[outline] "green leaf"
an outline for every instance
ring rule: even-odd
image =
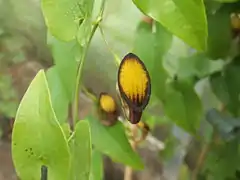
[[[159,99],[163,99],[165,96],[165,83],[168,76],[166,72],[163,67],[162,60],[163,57],[170,47],[172,40],[172,36],[163,28],[161,24],[157,23],[155,24],[156,26],[156,30],[154,33],[152,30],[152,25],[147,23],[143,21],[141,21],[138,26],[136,31],[136,35],[135,39],[133,52],[139,56],[140,58],[145,64],[149,72],[151,79],[152,91]]]
[[[206,55],[201,53],[193,53],[195,54],[185,57],[180,57],[177,62],[178,64],[178,68],[176,74],[177,72],[178,77],[184,78],[193,77],[202,78],[207,76],[213,73],[222,69],[224,65],[224,61],[221,60],[213,61],[206,57]]]
[[[88,119],[90,123],[92,136],[92,142],[95,148],[99,151],[110,157],[115,161],[132,167],[135,169],[143,169],[143,165],[139,155],[134,152],[126,136],[124,127],[123,127],[122,123],[118,122],[113,126],[112,127],[108,127],[103,125],[96,119],[94,119],[91,115]]]
[[[229,64],[225,66],[223,72],[216,73],[211,76],[210,79],[211,86],[213,91],[220,101],[223,102],[226,107],[236,116],[238,116],[240,112],[240,102],[239,98],[240,88],[240,84],[239,80],[240,76],[239,72],[240,70],[240,63],[239,59],[240,57],[238,56]]]
[[[230,19],[230,11],[224,6],[222,6],[217,12],[213,13],[209,13],[207,17],[208,21],[208,46],[207,53],[209,57],[214,59],[225,58],[228,56],[230,51],[232,38],[232,31]]]
[[[89,180],[90,174],[92,153],[91,146],[91,136],[89,122],[85,120],[80,120],[76,125],[73,139],[72,140],[72,151],[73,155],[72,156],[72,163],[73,167],[72,176],[74,176],[70,179],[81,180]]]
[[[235,141],[231,141],[226,143],[219,146],[213,146],[209,152],[207,153],[207,157],[204,164],[204,171],[208,173],[209,177],[210,176],[212,175],[214,180],[226,180],[227,178],[231,178],[236,179],[235,175],[235,171],[239,168],[239,163],[240,159],[239,152],[239,142]]]
[[[51,44],[51,48],[55,64],[60,78],[67,95],[68,99],[71,101],[73,98],[75,85],[77,70],[77,62],[80,58],[80,54],[81,54],[79,45],[77,44],[76,40],[66,43],[53,39]]]
[[[195,134],[197,129],[199,126],[201,118],[203,111],[201,102],[192,85],[187,82],[179,80],[174,81],[168,83],[167,89],[166,100],[164,103],[164,108],[166,113],[169,118],[182,128],[188,132],[191,133]]]
[[[229,95],[227,85],[224,78],[225,77],[223,77],[221,72],[217,72],[213,74],[212,74],[209,79],[211,87],[213,92],[217,97],[219,100],[223,102],[223,104],[228,105],[230,100],[230,93]]]
[[[91,15],[93,7],[94,1],[95,0],[42,0],[42,10],[44,15],[45,21],[52,35],[56,37],[57,39],[65,41],[70,41],[74,39],[76,37],[79,26],[81,26],[81,21],[87,17]]]
[[[92,155],[91,169],[90,174],[90,180],[102,180],[103,178],[103,161],[102,154],[98,151],[94,149],[93,148]]]
[[[50,93],[44,71],[40,70],[31,83],[24,96],[19,106],[14,124],[12,138],[12,155],[15,168],[20,179],[25,179],[40,180],[40,170],[42,165],[46,165],[48,168],[48,178],[51,179],[67,180],[69,175],[70,155],[65,135],[56,117],[52,107]]]
[[[53,108],[57,118],[60,123],[66,122],[68,117],[68,106],[70,101],[69,100],[66,93],[56,68],[56,66],[49,68],[46,74],[49,86]]]
[[[144,13],[149,16],[158,21],[172,33],[177,36],[190,45],[198,50],[205,50],[207,42],[208,33],[207,32],[207,23],[205,15],[205,9],[204,5],[203,0],[186,0],[182,1],[176,0],[161,0],[163,1],[155,0],[133,0],[136,6]]]

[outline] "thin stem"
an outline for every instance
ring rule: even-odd
[[[111,47],[110,49],[110,46],[105,37],[103,30],[101,26],[99,26],[99,29],[102,37],[109,51],[113,54],[116,65],[119,66],[121,61],[120,59],[112,49]]]
[[[102,0],[102,2],[99,14],[97,17],[97,19],[93,26],[88,42],[84,50],[79,64],[77,70],[76,84],[75,91],[74,99],[73,112],[73,127],[74,127],[78,119],[79,115],[78,116],[79,102],[79,91],[81,84],[82,69],[83,69],[84,61],[86,57],[87,52],[91,41],[96,30],[99,26],[99,23],[102,21],[105,4],[105,0]]]

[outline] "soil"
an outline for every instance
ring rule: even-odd
[[[0,144],[0,180],[17,180],[17,179],[13,165],[11,155],[11,145],[10,141],[1,141]]]

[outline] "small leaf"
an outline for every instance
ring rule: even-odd
[[[54,111],[59,122],[62,123],[67,121],[68,113],[68,106],[70,101],[68,99],[67,95],[60,78],[56,68],[56,66],[49,68],[46,74],[49,86],[51,97],[51,99]]]
[[[12,155],[15,168],[20,179],[26,179],[39,180],[41,167],[43,165],[47,166],[48,170],[48,179],[55,179],[64,180],[68,179],[69,172],[70,158],[69,150],[64,132],[61,128],[52,108],[50,93],[44,71],[40,70],[31,83],[22,100],[19,106],[14,124],[12,138]]]
[[[174,34],[190,45],[198,50],[204,50],[206,47],[208,34],[207,31],[207,23],[205,15],[205,9],[204,5],[203,0],[194,0],[196,1],[188,0],[181,1],[175,0],[165,0],[161,1],[157,0],[147,0],[149,1],[141,0],[133,0],[136,6],[143,12],[154,19],[158,21],[165,27]]]
[[[92,152],[92,158],[91,167],[90,176],[90,180],[102,180],[103,178],[103,161],[102,154],[98,151],[94,149]]]
[[[164,103],[164,108],[166,113],[169,118],[175,122],[175,123],[188,132],[194,134],[199,126],[202,114],[202,105],[200,100],[193,88],[192,85],[187,82],[178,80],[175,81],[171,82],[170,82],[167,87],[167,91],[166,100]]]
[[[73,155],[72,160],[73,169],[72,174],[73,175],[72,179],[81,180],[89,180],[90,174],[92,153],[91,146],[91,138],[89,122],[85,120],[80,120],[76,125],[72,145],[72,151]]]
[[[92,12],[94,1],[95,0],[80,0],[82,1],[76,0],[42,0],[42,10],[44,15],[45,21],[52,35],[56,37],[57,39],[65,41],[70,41],[74,39],[76,37],[78,29],[81,24],[80,23],[81,19],[83,19],[90,16]]]
[[[88,119],[90,123],[92,136],[92,142],[95,148],[99,151],[107,155],[113,159],[113,161],[114,161],[128,165],[136,169],[142,169],[143,165],[141,160],[138,154],[135,153],[131,147],[126,136],[124,128],[121,122],[116,123],[114,126],[110,127],[104,126],[97,120],[90,116]]]

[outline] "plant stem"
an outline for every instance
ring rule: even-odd
[[[80,62],[78,66],[77,71],[76,84],[74,97],[73,112],[73,128],[71,129],[74,129],[74,127],[78,119],[79,115],[78,113],[79,109],[79,91],[81,84],[82,69],[83,69],[84,61],[85,60],[88,49],[94,34],[95,34],[96,30],[99,26],[99,23],[102,21],[104,9],[105,4],[105,0],[102,0],[102,2],[99,14],[97,17],[96,21],[93,26],[88,42],[85,48],[84,49],[83,54],[82,54]]]

